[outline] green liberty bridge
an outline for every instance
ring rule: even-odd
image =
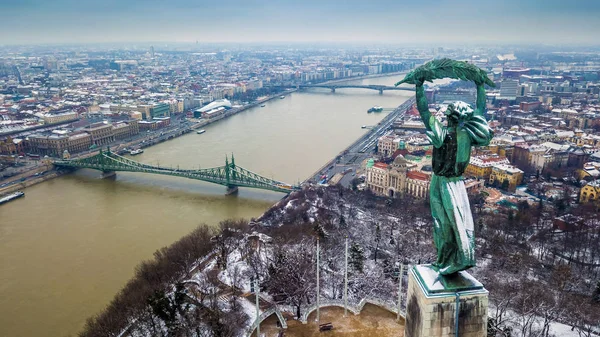
[[[149,173],[181,177],[219,184],[227,187],[227,194],[235,193],[239,187],[243,187],[254,188],[286,193],[290,193],[294,191],[300,190],[300,186],[295,186],[278,181],[266,178],[236,165],[232,154],[231,161],[226,157],[225,165],[220,167],[192,170],[167,168],[145,164],[129,159],[114,153],[109,150],[105,151],[100,150],[98,154],[86,158],[69,160],[58,160],[54,161],[54,165],[60,167],[64,167],[76,169],[81,168],[88,168],[102,171],[104,178],[113,175],[118,171]]]

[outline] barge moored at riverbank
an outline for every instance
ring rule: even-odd
[[[24,192],[18,191],[13,193],[12,193],[0,198],[0,205],[22,197],[25,195]]]

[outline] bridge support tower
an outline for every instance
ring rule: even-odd
[[[379,89],[379,94],[382,95],[383,93],[383,89]]]
[[[336,92],[336,90],[334,86],[332,89],[331,87],[331,92],[334,93]]]
[[[226,193],[224,194],[229,195],[237,194],[238,192],[238,186],[227,186]]]
[[[103,178],[101,179],[111,178],[116,177],[116,172],[114,171],[102,171],[101,177]]]

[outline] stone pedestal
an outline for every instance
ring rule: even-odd
[[[482,284],[465,271],[456,274],[450,277],[440,275],[428,265],[418,265],[411,269],[409,273],[406,315],[405,337],[487,337],[488,293]]]

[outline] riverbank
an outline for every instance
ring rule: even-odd
[[[0,187],[0,196],[6,194],[14,192],[47,180],[54,178],[55,176],[49,173],[55,172],[52,164],[48,162],[44,162],[38,166],[36,166],[30,170],[17,175],[13,176],[2,181],[7,186]]]
[[[38,177],[33,178],[14,184],[5,187],[0,189],[0,195],[2,195],[25,189],[28,187],[53,179],[63,175],[65,173],[61,173],[55,170],[48,173]]]
[[[232,116],[249,109],[259,106],[264,103],[280,97],[282,96],[286,96],[292,93],[297,91],[297,89],[291,89],[280,93],[269,96],[267,98],[255,103],[251,103],[235,109],[231,109],[222,115],[208,120],[203,119],[197,122],[190,127],[193,129],[197,129],[201,127],[209,125],[221,120]]]

